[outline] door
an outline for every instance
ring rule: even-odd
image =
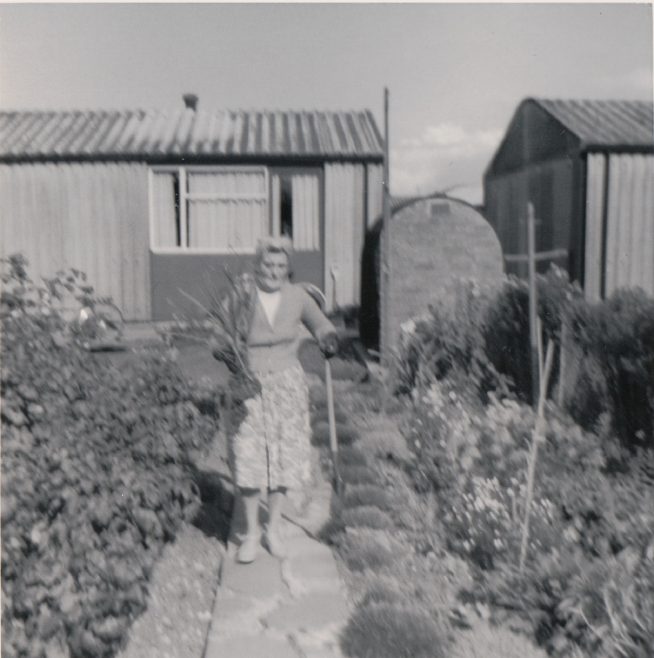
[[[271,235],[276,236],[286,235],[292,239],[294,248],[293,265],[293,282],[310,282],[324,290],[323,207],[323,183],[322,170],[317,167],[306,168],[274,168],[270,170],[271,192]]]

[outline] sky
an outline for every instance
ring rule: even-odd
[[[356,110],[370,108],[383,131],[383,88],[389,87],[391,192],[400,195],[452,189],[452,194],[477,204],[482,201],[482,175],[521,100],[531,96],[550,98],[608,98],[653,100],[652,4],[28,4],[0,4],[0,109],[122,109],[182,107],[182,93],[195,92],[203,108]]]

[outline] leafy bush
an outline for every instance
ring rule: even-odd
[[[190,476],[189,450],[205,447],[217,431],[214,416],[200,413],[193,393],[170,360],[158,354],[145,355],[118,369],[96,359],[84,350],[50,300],[59,283],[73,287],[65,275],[41,289],[29,280],[19,261],[8,264],[2,301],[2,525],[3,650],[10,656],[47,655],[112,656],[124,638],[130,623],[145,607],[148,576],[164,541],[172,539],[181,520],[191,517],[199,505],[199,493]]]
[[[330,446],[330,431],[328,422],[319,421],[313,425],[312,437],[311,440],[313,445],[318,446]],[[338,445],[349,446],[358,438],[358,432],[350,425],[341,425],[336,426],[336,432]]]
[[[445,633],[439,624],[427,613],[416,606],[383,601],[357,608],[345,628],[341,641],[341,648],[346,655],[355,658],[444,658],[448,655],[447,651],[448,643]]]
[[[654,435],[654,301],[641,290],[618,290],[609,299],[597,304],[587,303],[578,287],[570,284],[564,271],[554,267],[545,274],[537,276],[538,312],[543,325],[544,344],[551,339],[556,347],[551,382],[552,388],[558,381],[563,322],[567,326],[566,352],[570,361],[563,381],[557,383],[567,391],[563,402],[566,409],[583,428],[589,431],[595,430],[603,413],[609,413],[612,430],[628,445],[651,445]],[[532,401],[528,311],[528,285],[522,280],[509,277],[493,298],[476,295],[473,288],[461,287],[454,312],[433,308],[421,318],[405,323],[397,370],[399,392],[407,393],[415,389],[426,390],[433,382],[448,379],[452,387],[465,397],[470,391],[485,404],[491,391],[503,398],[509,393],[526,402]]]
[[[611,412],[614,432],[629,441],[654,447],[654,300],[639,289],[631,290],[617,290],[606,302],[595,305],[580,305],[575,308],[573,323],[576,340],[582,351],[582,364],[587,356],[593,357],[603,376],[603,382],[595,387],[598,393],[604,393],[602,400]],[[578,420],[588,426],[597,419],[578,416]],[[570,410],[575,414],[575,402],[574,397],[569,403]]]
[[[506,388],[506,382],[487,356],[485,349],[486,321],[488,298],[481,295],[476,286],[472,285],[460,287],[453,312],[449,312],[433,306],[429,308],[429,313],[416,321],[410,321],[403,326],[403,336],[397,368],[398,392],[406,393],[431,381],[449,378],[462,390],[471,390],[483,398],[488,391]]]
[[[344,507],[349,508],[360,506],[372,506],[385,511],[391,510],[394,505],[391,495],[385,490],[378,486],[372,485],[358,485],[349,487],[345,494]]]
[[[354,571],[362,571],[368,569],[374,570],[400,560],[407,548],[384,531],[362,528],[347,533],[340,543],[339,550],[348,567]]]
[[[361,506],[343,510],[341,515],[341,519],[345,526],[354,527],[366,527],[374,529],[384,529],[392,527],[393,523],[392,519],[388,514],[376,507],[370,506]]]
[[[366,455],[361,450],[354,446],[344,446],[339,449],[338,456],[339,464],[346,466],[366,466],[367,462]]]
[[[343,466],[340,470],[341,477],[346,484],[373,484],[377,483],[379,478],[373,470],[364,466]]]

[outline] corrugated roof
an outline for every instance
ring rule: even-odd
[[[583,147],[646,146],[654,144],[654,103],[645,101],[603,100],[564,100],[532,99],[567,128],[581,139]]]
[[[59,159],[72,158],[163,159],[173,157],[207,158],[212,156],[259,157],[308,157],[383,158],[383,141],[370,110],[337,112],[305,111],[222,111],[196,110],[186,108],[175,111],[0,111],[0,159]]]

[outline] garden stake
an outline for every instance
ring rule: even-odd
[[[521,547],[519,565],[519,573],[523,573],[528,543],[530,510],[533,498],[533,493],[535,473],[535,469],[539,444],[542,439],[542,426],[544,415],[544,407],[552,363],[553,355],[553,343],[551,339],[547,345],[544,370],[540,384],[537,414],[534,429],[532,433],[532,442],[531,451],[528,468],[528,477],[525,510],[525,518],[523,524]]]
[[[333,483],[334,489],[337,495],[342,494],[342,482],[340,476],[338,465],[338,444],[336,432],[336,427],[334,406],[333,387],[330,361],[326,358],[325,363],[325,373],[327,397],[328,419],[330,443],[330,450],[333,468]]]

